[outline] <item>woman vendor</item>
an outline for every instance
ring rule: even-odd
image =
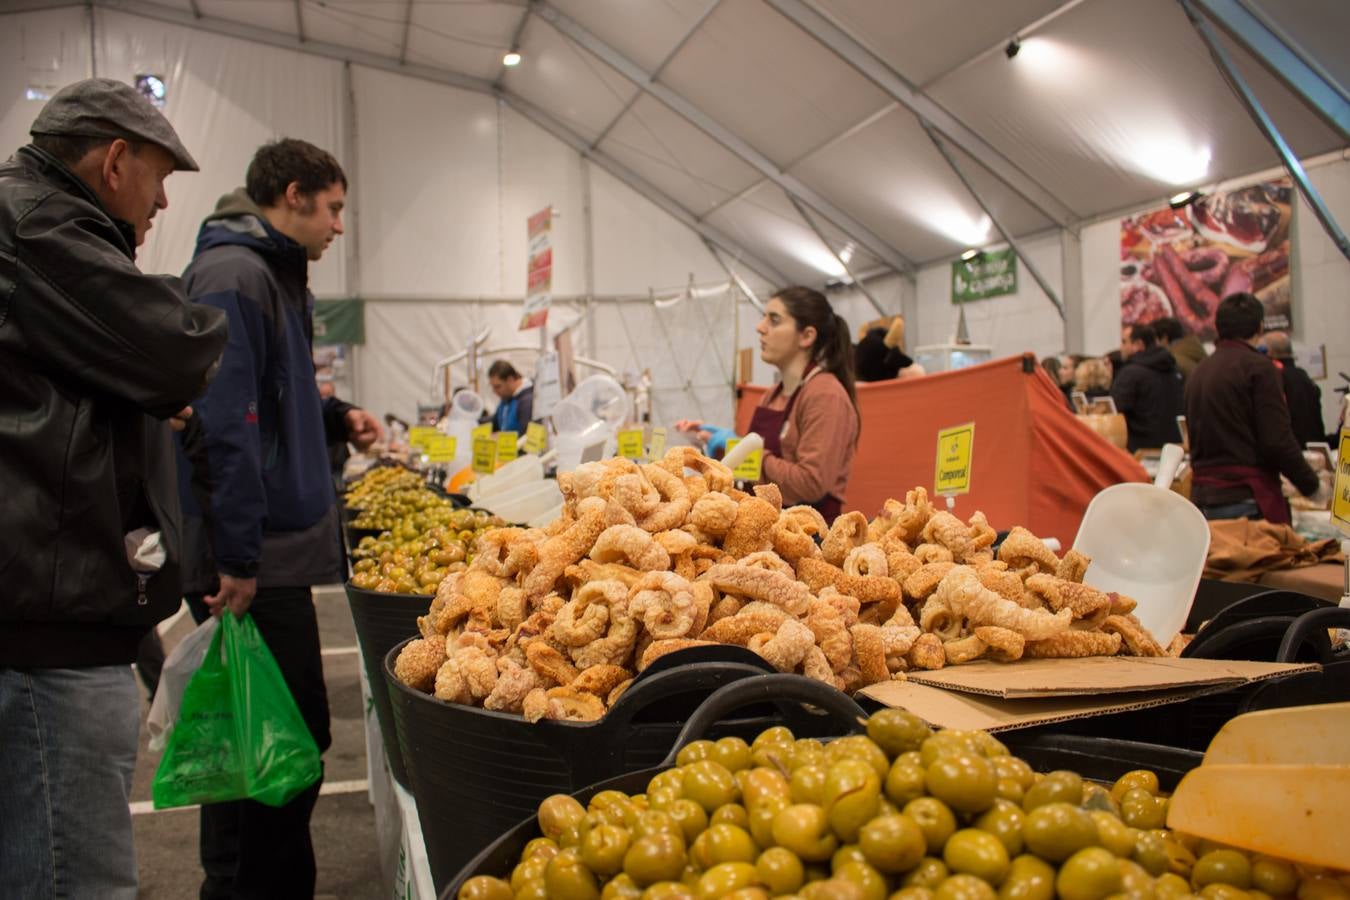
[[[761,359],[779,369],[780,380],[755,409],[748,430],[764,438],[762,479],[778,485],[786,505],[812,505],[830,522],[840,514],[860,431],[854,383],[853,347],[846,322],[835,314],[823,294],[805,287],[788,287],[775,294],[765,306],[765,313],[756,329],[760,339]],[[727,437],[735,437],[729,429],[714,428],[695,421],[681,421],[674,426],[683,431],[697,431],[711,453],[725,447]]]

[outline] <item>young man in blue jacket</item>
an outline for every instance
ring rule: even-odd
[[[341,232],[347,179],[333,156],[305,141],[286,139],[260,147],[248,169],[245,187],[223,197],[201,226],[194,258],[183,275],[191,298],[227,314],[229,339],[216,380],[194,404],[196,424],[181,435],[180,490],[184,509],[185,589],[196,616],[251,613],[321,751],[330,744],[329,714],[311,586],[341,580],[345,574],[335,489],[329,473],[328,441],[344,437],[363,449],[379,438],[380,424],[365,411],[319,395],[311,356],[313,297],[308,288],[308,268]],[[315,866],[308,822],[320,788],[318,782],[281,809],[247,801],[202,806],[201,818],[202,900],[239,897],[305,898],[314,895]]]

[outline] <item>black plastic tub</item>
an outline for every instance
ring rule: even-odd
[[[790,700],[816,704],[829,713],[838,733],[860,732],[863,710],[844,694],[804,676],[773,674],[739,680],[716,691],[697,709],[672,744],[664,760],[652,768],[611,778],[572,793],[583,805],[602,790],[616,790],[630,794],[644,792],[651,777],[673,765],[679,748],[706,735],[719,718],[748,703]],[[1112,781],[1132,769],[1148,768],[1158,773],[1162,788],[1172,790],[1185,773],[1201,764],[1202,753],[1134,742],[1058,735],[1020,735],[1013,733],[998,735],[1013,751],[1040,772],[1069,768],[1092,780]],[[518,822],[469,861],[442,890],[439,900],[455,900],[463,883],[478,874],[507,879],[529,841],[541,835],[536,816],[532,815]]]
[[[551,794],[572,792],[617,774],[650,768],[666,756],[687,717],[708,694],[731,682],[772,671],[760,657],[741,647],[698,648],[665,657],[644,672],[600,721],[584,723],[552,721],[526,722],[521,716],[448,703],[406,687],[393,676],[393,667],[402,645],[390,649],[383,663],[398,734],[427,849],[433,879],[439,891],[483,848],[535,811],[539,802]],[[713,736],[738,735],[749,739],[773,724],[787,724],[803,736],[829,734],[834,722],[794,703],[749,709],[745,717],[718,723]]]
[[[345,587],[366,674],[370,687],[377,720],[390,770],[395,781],[407,789],[409,781],[400,746],[382,666],[383,659],[390,649],[418,633],[416,618],[426,615],[432,599],[428,596],[380,593],[356,588],[349,582]]]

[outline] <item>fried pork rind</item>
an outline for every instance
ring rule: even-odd
[[[845,574],[857,577],[887,577],[889,573],[889,568],[885,550],[877,543],[867,543],[854,548],[843,561],[842,568]]]
[[[1121,634],[1096,631],[1069,630],[1048,638],[1028,641],[1024,653],[1024,658],[1081,658],[1095,656],[1112,656],[1119,652],[1122,641]]]
[[[734,484],[734,475],[731,469],[720,462],[704,456],[692,447],[675,447],[668,450],[664,458],[657,464],[678,477],[683,478],[685,469],[690,469],[702,476],[709,491],[727,492]]]
[[[1028,608],[1037,608],[1041,604],[1033,597],[1029,597],[1022,579],[1014,572],[1010,571],[1005,563],[994,562],[976,567],[976,574],[983,586],[1006,599]]]
[[[910,668],[915,669],[935,670],[943,668],[946,664],[946,656],[942,640],[936,634],[922,634],[914,642],[905,658]]]
[[[943,649],[946,664],[955,665],[976,660],[983,656],[989,645],[976,635],[972,634],[965,637],[944,642]]]
[[[956,567],[954,563],[949,561],[928,563],[915,570],[912,574],[905,579],[903,586],[905,597],[916,601],[925,600],[935,592],[946,576]]]
[[[736,562],[740,565],[777,572],[789,578],[795,578],[796,574],[792,566],[771,550],[766,550],[751,554]]]
[[[498,676],[494,689],[483,701],[484,708],[489,710],[513,713],[522,713],[524,698],[529,692],[541,686],[537,675],[530,668],[521,666],[511,659],[503,658],[497,660]]]
[[[956,566],[944,577],[934,595],[938,602],[945,603],[952,613],[966,619],[970,626],[995,625],[1017,632],[1029,641],[1043,640],[1062,633],[1068,629],[1072,618],[1072,612],[1066,608],[1052,614],[1044,610],[1026,609],[984,588],[974,570],[966,566]]]
[[[835,671],[822,649],[818,646],[814,646],[808,650],[803,662],[803,674],[809,677],[843,690],[844,686],[844,680],[836,675]]]
[[[810,506],[795,506],[783,511],[773,525],[771,531],[771,538],[774,550],[784,559],[794,562],[804,557],[818,557],[821,551],[814,538],[823,536],[829,532],[822,515]]]
[[[735,593],[749,600],[765,601],[780,607],[796,617],[805,613],[810,601],[810,593],[806,585],[778,572],[736,564],[720,564],[712,567],[702,578],[719,591]]]
[[[644,576],[631,590],[629,600],[629,613],[642,622],[648,634],[656,641],[690,637],[706,622],[712,600],[711,591],[697,590],[692,583],[673,572],[651,572]]]
[[[867,685],[891,679],[891,671],[888,666],[883,630],[880,626],[859,623],[850,629],[855,657],[862,681]]]
[[[1047,608],[1056,612],[1067,607],[1073,614],[1074,619],[1095,625],[1101,623],[1110,612],[1111,600],[1106,594],[1083,584],[1062,580],[1052,575],[1038,574],[1029,577],[1026,581],[1026,588],[1036,595]]]
[[[841,566],[851,551],[867,541],[868,523],[865,516],[860,512],[854,511],[838,516],[830,527],[821,545],[822,554],[826,561],[835,566]]]
[[[882,542],[895,526],[897,517],[905,507],[903,503],[892,498],[885,501],[881,510],[875,518],[869,523],[867,536],[869,542]]]
[[[780,512],[783,508],[783,499],[780,488],[776,484],[770,483],[756,484],[752,489],[754,496],[764,500]]]
[[[896,537],[912,546],[918,543],[923,529],[935,511],[927,495],[926,489],[921,486],[907,492],[904,507],[895,514],[894,523],[888,535]]]
[[[574,590],[591,581],[616,580],[630,588],[640,580],[644,573],[622,564],[601,564],[589,559],[583,559],[573,566],[568,566],[564,573],[565,582]]]
[[[621,563],[641,571],[662,571],[670,569],[671,557],[666,548],[655,540],[651,533],[634,525],[615,525],[608,528],[598,536],[588,555],[593,560],[602,564]]]
[[[664,640],[654,640],[641,654],[639,664],[637,668],[640,673],[662,656],[691,647],[715,645],[717,642],[707,640],[684,638]]]
[[[938,544],[947,548],[956,560],[965,560],[968,554],[984,548],[976,545],[976,536],[972,533],[972,529],[949,512],[940,511],[933,514],[919,535],[925,543]]]
[[[626,690],[631,686],[635,679],[630,677],[612,689],[605,699],[606,706],[613,707]]]
[[[711,538],[723,538],[735,521],[739,504],[730,497],[721,492],[707,492],[693,504],[689,518],[690,523]]]
[[[886,555],[889,576],[901,584],[918,569],[922,567],[923,563],[915,557],[906,543],[898,537],[888,537],[882,540],[881,545]]]
[[[1087,570],[1091,563],[1091,557],[1081,553],[1075,549],[1070,549],[1061,560],[1054,574],[1065,581],[1082,583]]]
[[[773,528],[779,517],[779,511],[768,502],[757,497],[748,497],[739,503],[736,518],[723,541],[723,549],[726,554],[738,558],[772,547]]]
[[[546,689],[542,686],[530,690],[523,699],[521,712],[526,721],[532,723],[537,722],[544,718],[548,710],[548,699]]]
[[[550,641],[557,645],[570,648],[580,648],[598,640],[608,632],[610,609],[615,602],[626,599],[627,592],[619,581],[588,582],[573,593],[573,598],[564,605],[547,631]]]
[[[1137,601],[1132,597],[1114,592],[1110,592],[1106,595],[1110,598],[1111,604],[1110,611],[1112,615],[1129,615],[1134,611],[1137,606]]]
[[[563,721],[594,721],[602,718],[605,712],[604,702],[592,694],[565,685],[546,690],[547,705],[544,718]]]
[[[1119,634],[1128,655],[1140,657],[1160,657],[1166,655],[1164,650],[1137,618],[1132,615],[1111,615],[1106,618],[1101,627],[1102,631],[1109,634]]]
[[[605,636],[573,651],[573,660],[577,666],[583,669],[601,665],[625,665],[631,658],[638,638],[639,623],[630,613],[626,595],[611,604],[609,614],[609,630]]]
[[[637,519],[637,524],[644,530],[652,533],[674,529],[683,525],[690,511],[692,504],[689,495],[689,491],[681,476],[672,474],[667,470],[657,465],[642,466],[642,471],[659,493],[661,502],[654,511]]]
[[[941,544],[927,543],[921,543],[912,551],[915,557],[921,564],[926,565],[936,563],[954,563],[956,558],[952,551]]]
[[[815,635],[801,620],[786,618],[775,633],[761,633],[754,636],[747,643],[749,649],[761,656],[779,672],[789,673],[795,671],[803,661],[808,651],[815,646]],[[762,636],[763,640],[756,640]]]
[[[411,688],[424,692],[429,692],[433,689],[437,673],[446,660],[445,639],[440,634],[410,641],[400,652],[395,663],[395,675],[398,680]]]
[[[856,622],[856,613],[852,618],[828,597],[821,597],[812,601],[805,622],[814,635],[817,644],[824,654],[834,672],[838,673],[848,666],[852,659],[852,637],[848,629]]]
[[[1060,561],[1042,540],[1023,527],[1015,526],[1000,546],[997,557],[1024,578],[1039,573],[1055,573],[1058,569]]]
[[[979,626],[974,629],[974,635],[987,645],[986,657],[1000,661],[1014,661],[1022,657],[1025,647],[1025,640],[1022,635],[1009,629],[996,626]]]
[[[587,555],[604,528],[606,502],[598,498],[589,498],[578,503],[576,521],[561,533],[547,539],[538,549],[539,562],[525,578],[522,586],[530,598],[540,597],[552,591],[567,567],[576,563]]]
[[[570,686],[574,689],[595,695],[602,698],[607,696],[616,687],[630,677],[629,671],[622,666],[607,664],[600,664],[583,669]]]
[[[776,633],[781,625],[792,617],[783,609],[770,603],[759,601],[746,604],[735,613],[713,622],[699,635],[703,639],[723,643],[745,646],[754,635],[762,633]]]
[[[553,684],[560,685],[570,684],[579,674],[578,670],[560,651],[543,640],[537,639],[525,646],[525,655],[529,665],[540,677]]]

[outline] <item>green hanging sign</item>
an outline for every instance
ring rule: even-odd
[[[357,345],[364,344],[364,302],[359,299],[340,299],[336,300],[316,300],[314,311],[314,342],[320,344],[342,344]]]
[[[984,252],[970,260],[957,260],[952,262],[952,302],[956,304],[1017,293],[1017,256],[1011,249],[993,252]]]

